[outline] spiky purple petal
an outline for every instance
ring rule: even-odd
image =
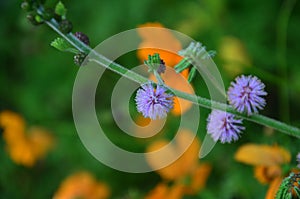
[[[217,110],[213,110],[209,116],[207,120],[208,124],[207,125],[207,129],[208,135],[209,133],[215,142],[216,140],[216,143],[219,139],[221,143],[230,143],[239,139],[240,135],[245,128],[245,127],[241,126],[242,124],[242,119],[237,119],[233,114],[227,113],[223,111]]]
[[[268,94],[264,91],[265,85],[256,77],[250,76],[246,76],[242,75],[242,76],[236,78],[234,83],[232,82],[227,94],[228,94],[228,98],[229,104],[233,106],[237,111],[242,113],[246,113],[249,115],[254,114],[252,113],[257,113],[259,109],[263,109],[266,104],[266,100],[262,97],[267,95]]]
[[[155,90],[153,86],[151,83],[148,83],[143,85],[142,86],[137,92],[136,98],[135,99],[137,106],[137,108],[138,112],[142,113],[144,117],[148,118],[153,119],[153,120],[158,118],[161,119],[167,116],[167,114],[173,107],[173,95],[166,92],[166,88],[162,86],[158,85],[157,86]]]

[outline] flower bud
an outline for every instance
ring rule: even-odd
[[[71,22],[68,20],[62,20],[59,24],[59,28],[62,32],[66,34],[70,32],[71,32],[73,27]]]
[[[87,55],[83,53],[79,53],[75,55],[74,58],[74,63],[79,66],[83,66],[87,64],[87,60],[85,60],[85,59]]]
[[[43,23],[41,21],[37,21],[37,19],[36,15],[37,17],[36,13],[32,12],[33,13],[29,13],[27,16],[28,21],[33,25],[39,25]]]
[[[74,36],[87,45],[91,44],[90,43],[88,36],[81,32],[76,32],[74,35]]]

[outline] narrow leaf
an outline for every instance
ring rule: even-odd
[[[80,52],[79,51],[71,46],[67,41],[62,38],[59,37],[57,38],[53,41],[51,42],[51,46],[52,46],[57,49],[64,52],[71,52],[76,54]]]
[[[66,16],[67,10],[64,5],[60,0],[56,5],[55,9],[55,13],[61,16]]]

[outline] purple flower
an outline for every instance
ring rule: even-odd
[[[166,93],[166,88],[162,86],[158,85],[156,89],[154,89],[153,85],[150,83],[149,83],[142,85],[142,89],[141,87],[137,92],[137,94],[135,99],[137,106],[137,108],[138,112],[142,113],[144,117],[148,117],[154,120],[155,119],[159,118],[159,119],[163,118],[167,116],[167,114],[173,106],[173,95],[168,93]]]
[[[298,163],[297,167],[300,169],[300,152],[299,152],[296,158],[296,159]]]
[[[208,117],[207,122],[208,122],[207,126],[207,130],[208,134],[210,134],[214,141],[216,141],[216,143],[219,139],[221,143],[230,143],[234,141],[238,140],[240,135],[245,128],[245,127],[241,126],[242,122],[242,119],[236,119],[234,115],[223,111],[217,110],[213,110],[209,116]]]
[[[246,76],[242,75],[242,76],[236,78],[234,83],[233,81],[228,91],[228,98],[229,104],[233,106],[237,111],[242,113],[244,112],[250,115],[253,113],[257,113],[259,108],[260,109],[264,109],[263,108],[266,104],[266,103],[265,99],[261,96],[265,96],[268,94],[264,91],[265,85],[256,77],[250,76]]]

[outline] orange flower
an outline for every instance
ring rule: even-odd
[[[207,164],[198,164],[198,155],[200,147],[200,142],[196,137],[190,146],[185,150],[186,146],[186,143],[193,139],[193,133],[187,130],[183,130],[178,133],[178,137],[175,144],[173,144],[166,150],[162,152],[157,156],[146,156],[147,160],[149,164],[152,168],[158,168],[164,160],[165,161],[166,157],[176,157],[178,153],[183,153],[176,161],[167,166],[156,171],[163,179],[169,181],[173,181],[174,183],[183,186],[179,191],[183,194],[195,194],[204,187],[209,174],[211,170],[211,166]],[[147,152],[153,152],[168,144],[167,140],[158,140],[152,144],[148,147]],[[161,194],[163,187],[158,188],[159,192]],[[165,188],[168,190],[170,188]]]
[[[278,165],[275,165],[271,166],[256,166],[254,169],[254,174],[257,179],[263,184],[268,184],[272,182],[277,177],[282,175],[281,167]]]
[[[181,199],[183,196],[183,185],[177,184],[175,184],[169,187],[166,183],[159,183],[149,194],[145,196],[145,199]]]
[[[190,85],[186,80],[188,77],[188,69],[184,70],[181,75],[170,69],[169,67],[174,67],[178,63],[179,63],[182,57],[176,54],[180,50],[182,49],[181,43],[175,38],[169,30],[165,28],[159,23],[147,23],[139,26],[138,32],[142,39],[142,41],[139,47],[137,54],[139,58],[142,62],[148,59],[148,55],[152,55],[156,53],[160,54],[161,59],[163,59],[167,66],[169,66],[164,74],[162,74],[162,78],[168,86],[181,91],[186,92],[190,94],[194,94],[193,89]],[[172,111],[173,115],[180,115],[187,111],[192,105],[192,103],[186,100],[179,98],[175,97],[174,103],[174,107]],[[151,75],[148,79],[155,80],[155,76]],[[155,27],[155,29],[151,29],[151,27]],[[143,29],[146,27],[148,29]]]
[[[22,141],[18,140],[16,144],[12,145],[7,145],[6,148],[7,151],[13,161],[17,164],[23,165],[28,167],[32,167],[35,163],[36,161],[35,156],[32,150],[30,145],[26,140]]]
[[[200,148],[200,144],[198,140],[194,139],[193,143],[189,146],[187,150],[173,163],[168,166],[158,170],[157,171],[164,179],[169,180],[175,180],[180,178],[190,173],[192,169],[195,169],[198,161],[198,153]],[[178,138],[176,141],[176,145],[172,145],[168,150],[163,153],[160,153],[159,156],[146,156],[148,162],[152,168],[158,168],[161,163],[165,157],[176,157],[178,153],[180,153],[184,151],[187,142],[192,139],[193,133],[187,130],[178,132]],[[152,144],[148,147],[147,152],[155,151],[168,144],[169,142],[165,140],[158,140]]]
[[[152,55],[156,53],[160,54],[161,59],[163,59],[167,66],[173,66],[177,64],[182,58],[178,55],[174,53],[176,53],[180,50],[182,49],[181,43],[173,36],[171,32],[162,25],[159,23],[145,23],[147,24],[140,25],[138,28],[138,33],[142,39],[142,41],[139,46],[139,49],[137,53],[139,59],[143,61],[148,59],[148,55]],[[148,29],[143,29],[146,27]]]
[[[191,183],[190,185],[185,187],[185,191],[184,192],[191,195],[195,194],[201,190],[202,189],[203,189],[206,183],[208,177],[211,171],[211,167],[210,165],[206,163],[201,163],[203,164],[199,164],[193,173],[191,177]]]
[[[145,199],[162,199],[166,198],[166,197],[168,194],[168,186],[164,183],[159,183],[154,189],[150,191],[148,195],[146,195]]]
[[[263,184],[270,184],[269,189],[265,198],[268,199],[274,198],[284,174],[283,174],[281,166],[290,162],[291,156],[289,152],[283,148],[278,146],[257,145],[255,144],[246,144],[238,149],[235,155],[235,159],[240,162],[254,166],[255,177]]]
[[[8,111],[2,111],[4,112],[0,113],[0,125],[4,130],[3,137],[7,144],[9,145],[19,141],[23,141],[25,137],[24,133],[25,129],[25,123],[22,117],[12,112]]]
[[[138,137],[142,137],[146,138],[147,137],[151,137],[155,135],[162,129],[164,124],[164,120],[156,119],[158,120],[152,120],[149,118],[145,118],[141,115],[140,115],[135,119],[135,123],[139,126],[137,127],[135,126],[133,130],[134,134]]]
[[[278,177],[274,179],[271,183],[268,190],[266,195],[265,198],[266,199],[274,199],[278,190],[283,179],[282,177]]]
[[[29,135],[25,134],[25,123],[22,117],[15,113],[9,111],[5,111],[0,114],[0,124],[4,129],[3,137],[6,143],[6,149],[11,158],[15,163],[30,167],[34,165],[37,160],[42,158],[51,147],[53,143],[53,139],[47,131],[40,128],[34,128],[29,131]]]
[[[44,156],[53,145],[54,141],[53,138],[50,133],[46,130],[42,128],[38,127],[31,127],[28,131],[28,141],[30,144],[33,152],[36,158],[39,158]]]
[[[90,173],[86,172],[80,172],[70,176],[66,179],[63,181],[58,190],[54,195],[53,199],[72,199],[76,198],[89,199],[105,199],[109,197],[110,195],[110,191],[109,187],[105,184],[101,182],[96,181],[96,180]]]

